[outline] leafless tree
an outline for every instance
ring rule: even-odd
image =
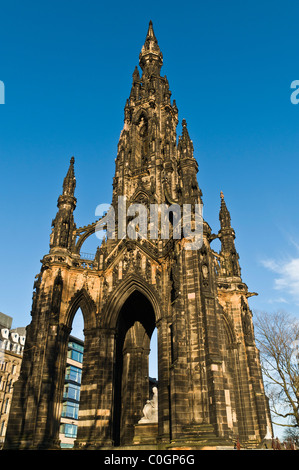
[[[256,340],[260,353],[265,385],[266,393],[269,398],[270,407],[273,418],[273,423],[282,426],[286,426],[299,429],[299,321],[293,318],[288,314],[284,312],[279,312],[271,314],[262,312],[255,312],[254,319],[255,332]]]
[[[294,443],[298,448],[299,444],[299,427],[290,427],[286,428],[283,434],[283,437],[285,441],[290,441]]]

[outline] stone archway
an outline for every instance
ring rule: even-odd
[[[150,340],[156,324],[153,306],[146,296],[138,290],[134,290],[125,301],[120,309],[116,329],[116,337],[114,387],[115,391],[114,400],[113,438],[115,445],[126,445],[132,443],[134,435],[134,427],[142,416],[142,410],[149,396],[149,362]]]
[[[96,306],[93,300],[85,288],[83,288],[77,291],[69,301],[69,305],[66,311],[64,318],[64,322],[67,327],[71,330],[71,328],[75,314],[79,308],[81,309],[84,321],[84,329],[86,330],[96,328]]]

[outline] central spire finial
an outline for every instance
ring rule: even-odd
[[[160,50],[153,28],[153,24],[151,20],[150,20],[145,42],[142,48],[141,52],[139,56],[139,63],[141,68],[143,72],[148,69],[151,73],[155,72],[159,74],[161,68],[163,64],[163,56]]]

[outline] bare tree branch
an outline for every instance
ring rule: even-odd
[[[256,314],[255,323],[254,321],[256,341],[260,352],[263,372],[265,379],[265,388],[267,389],[271,412],[276,416],[292,422],[292,424],[286,423],[276,423],[281,426],[290,426],[295,427],[299,426],[299,366],[298,355],[294,354],[294,344],[298,343],[299,333],[299,323],[284,312],[278,312],[274,314],[262,313]]]

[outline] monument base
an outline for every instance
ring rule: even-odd
[[[222,450],[226,449],[229,450],[234,448],[234,444],[232,440],[221,437],[216,436],[213,426],[209,424],[191,424],[184,427],[181,436],[174,439],[166,448],[174,450],[184,449],[213,450]]]
[[[133,443],[134,445],[153,444],[153,445],[157,444],[158,430],[158,423],[148,423],[144,422],[146,423],[138,423],[134,428],[134,434]]]

